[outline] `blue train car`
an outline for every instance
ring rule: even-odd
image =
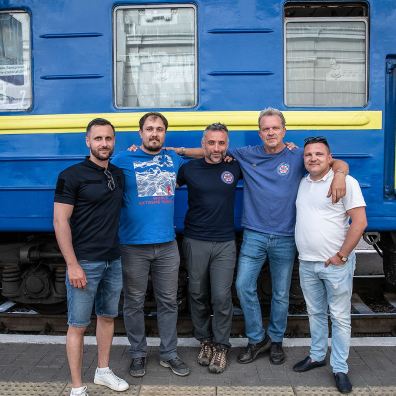
[[[2,294],[16,301],[31,304],[57,304],[64,300],[64,265],[52,239],[52,205],[55,181],[59,171],[83,158],[86,153],[84,134],[88,121],[97,116],[108,118],[117,128],[117,152],[138,141],[138,119],[146,111],[161,111],[168,117],[170,124],[166,145],[193,147],[199,145],[201,134],[207,124],[220,121],[229,125],[232,147],[258,143],[257,118],[259,110],[271,105],[284,111],[287,122],[287,139],[301,145],[306,136],[321,135],[327,136],[335,156],[349,162],[351,174],[358,179],[366,199],[369,227],[384,252],[388,282],[396,282],[396,215],[395,172],[396,98],[396,8],[393,0],[342,1],[219,0],[172,1],[78,0],[1,0],[0,6],[0,211]],[[175,220],[178,231],[182,231],[186,202],[186,190],[178,191]],[[239,191],[235,216],[238,224],[241,210],[241,195]]]

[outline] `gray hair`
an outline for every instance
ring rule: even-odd
[[[204,139],[208,131],[220,131],[226,133],[227,137],[227,141],[228,139],[228,129],[226,125],[219,122],[215,123],[213,123],[207,126],[203,133],[202,139]]]
[[[260,122],[263,117],[268,116],[277,116],[280,118],[283,128],[287,127],[286,126],[286,122],[285,118],[283,114],[280,110],[273,108],[269,107],[267,108],[266,108],[259,113],[258,122],[259,128],[260,126]]]

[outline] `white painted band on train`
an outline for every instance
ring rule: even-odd
[[[0,344],[7,343],[34,344],[65,344],[66,340],[65,336],[30,335],[7,334],[0,334]],[[396,346],[396,337],[357,337],[351,339],[351,346],[362,347],[370,347],[377,346],[384,347],[388,346],[392,347]],[[285,338],[283,342],[283,346],[288,347],[303,347],[310,346],[311,340],[310,338]],[[195,338],[178,338],[178,347],[198,347],[200,344]],[[231,338],[230,341],[232,347],[243,347],[247,345],[247,338]],[[113,345],[128,346],[129,344],[127,337],[114,337],[113,341]],[[147,342],[148,346],[153,347],[159,346],[161,340],[157,337],[148,337]],[[84,340],[85,345],[96,345],[96,338],[93,336],[86,336]],[[331,340],[329,337],[329,345],[331,344]]]

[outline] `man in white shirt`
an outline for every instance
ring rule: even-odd
[[[334,174],[330,166],[332,158],[327,140],[323,137],[314,137],[305,139],[304,152],[304,164],[309,174],[300,182],[296,203],[297,212],[295,234],[296,245],[299,253],[300,269],[300,281],[307,307],[312,340],[309,356],[294,365],[293,370],[297,372],[303,372],[326,365],[326,355],[328,347],[328,311],[329,309],[332,325],[332,343],[330,361],[338,390],[342,393],[352,392],[352,385],[347,375],[348,371],[347,359],[349,354],[351,323],[350,314],[353,277],[356,262],[354,250],[367,224],[365,209],[366,205],[357,181],[350,176],[346,176],[346,195],[338,203],[333,204],[327,193]]]

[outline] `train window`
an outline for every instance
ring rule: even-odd
[[[331,4],[321,3],[303,4],[299,3],[295,5],[289,3],[285,7],[285,103],[289,106],[332,107],[361,107],[367,104],[367,73],[368,33],[367,6],[356,4]]]
[[[114,56],[115,90],[115,103],[117,107],[124,108],[193,107],[196,103],[196,36],[195,7],[189,6],[172,4],[172,6],[155,6],[119,7],[115,9],[114,19],[115,31],[115,52]]]
[[[0,111],[22,111],[30,108],[32,100],[31,73],[30,29],[30,20],[29,16],[26,12],[12,11],[0,12]]]

